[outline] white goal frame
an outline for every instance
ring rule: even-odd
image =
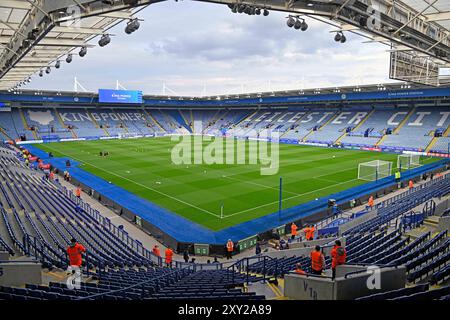
[[[392,162],[380,160],[374,160],[369,162],[359,163],[358,166],[358,179],[368,181],[376,181],[383,178],[390,176],[392,173]]]
[[[397,168],[402,171],[412,169],[421,166],[420,159],[421,161],[421,155],[415,154],[402,154],[397,156]]]

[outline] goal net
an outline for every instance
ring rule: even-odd
[[[397,168],[401,171],[412,169],[420,166],[420,159],[421,159],[420,155],[408,154],[403,154],[398,156],[397,163]]]
[[[392,162],[377,160],[368,162],[360,163],[358,167],[358,179],[362,180],[371,181],[375,181],[387,177],[391,175],[392,167]]]

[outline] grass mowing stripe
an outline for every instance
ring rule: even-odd
[[[90,163],[84,161],[86,163],[91,166],[97,169],[108,173],[123,179],[147,189],[172,199],[175,200],[199,210],[217,217],[221,217],[220,216],[209,211],[198,207],[172,196],[165,193],[159,191],[155,189],[144,185],[135,181],[122,176],[99,167]],[[82,160],[70,156],[66,154],[66,156],[74,159],[80,162],[83,162]],[[55,151],[61,152],[57,150],[56,150],[53,149]],[[48,148],[52,150],[49,146]]]
[[[315,192],[328,189],[336,186],[339,185],[345,184],[359,179],[353,179],[351,180],[350,180],[332,185],[322,188],[318,189],[308,192],[287,198],[282,199],[282,202],[289,200],[294,199],[300,196],[304,196],[305,195],[310,194],[313,192]],[[268,203],[266,204],[261,206],[238,212],[228,215],[224,216],[227,218],[230,217],[247,212],[248,212],[251,210],[258,209],[267,206],[275,204],[278,204],[278,201],[274,201],[276,202]]]

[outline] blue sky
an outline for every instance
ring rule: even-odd
[[[84,58],[76,56],[70,65],[63,63],[61,68],[42,78],[34,76],[27,89],[40,89],[72,90],[74,76],[89,91],[96,91],[100,88],[114,88],[117,80],[126,88],[140,90],[147,94],[161,94],[164,82],[170,93],[182,95],[209,95],[267,91],[378,83],[388,82],[389,55],[386,46],[373,43],[363,43],[367,39],[348,33],[345,45],[334,42],[330,26],[307,18],[309,28],[305,33],[286,27],[285,13],[273,12],[267,17],[232,13],[227,6],[197,2],[184,1],[179,2],[163,2],[152,5],[139,13],[139,18],[144,19],[139,30],[130,35],[125,34],[123,23],[111,30],[112,40],[109,46],[92,48]]]

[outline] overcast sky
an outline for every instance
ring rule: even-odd
[[[74,61],[69,65],[64,62],[61,68],[41,78],[35,76],[27,88],[38,89],[72,90],[74,76],[89,91],[96,91],[100,88],[115,88],[117,79],[127,89],[141,90],[147,94],[161,94],[164,82],[168,88],[166,93],[197,96],[246,92],[254,92],[391,82],[388,78],[389,56],[386,46],[373,43],[363,43],[367,39],[347,33],[347,41],[344,45],[334,42],[331,26],[307,18],[309,28],[305,33],[286,27],[286,14],[273,12],[267,17],[232,13],[227,6],[189,1],[175,2],[170,1],[152,5],[139,13],[139,17],[144,19],[139,30],[130,35],[125,34],[123,23],[111,30],[114,35],[109,46],[92,48],[84,58],[74,56]]]

